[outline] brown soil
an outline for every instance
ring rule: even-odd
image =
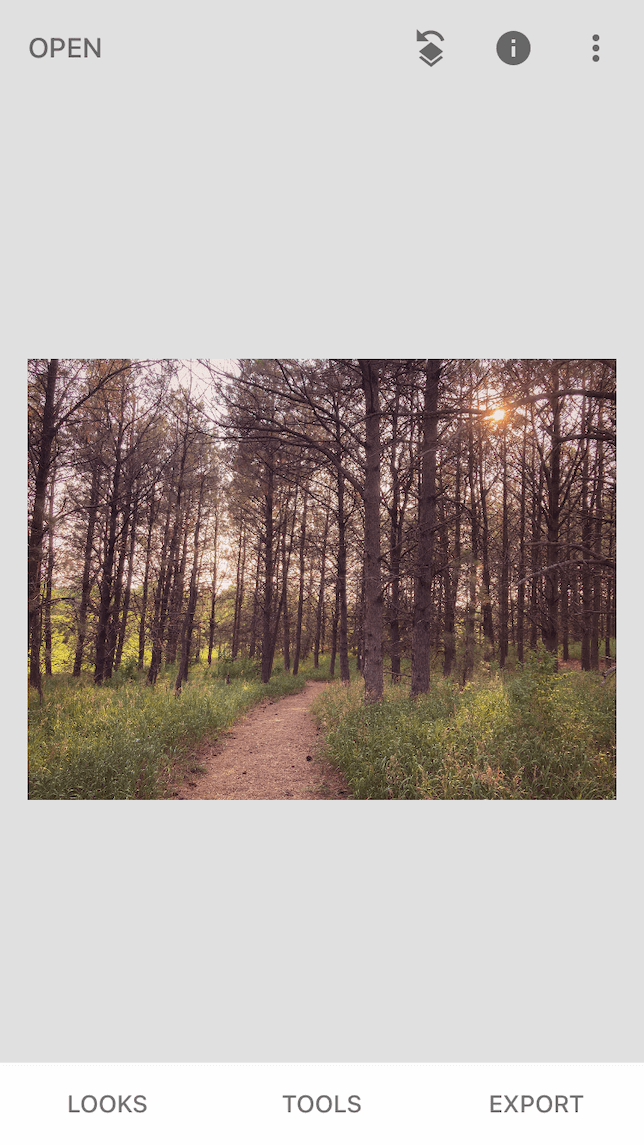
[[[304,693],[274,701],[265,701],[240,720],[216,742],[203,744],[191,755],[189,771],[183,782],[170,796],[179,799],[270,800],[293,799],[346,799],[349,795],[345,779],[321,759],[317,749],[318,731],[309,709],[312,702],[326,685],[318,682],[307,682]]]

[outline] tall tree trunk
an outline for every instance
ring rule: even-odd
[[[602,605],[602,574],[601,570],[602,552],[604,478],[603,449],[601,439],[596,442],[596,474],[594,504],[594,556],[596,561],[593,582],[593,608],[591,632],[591,669],[599,670],[599,647]],[[599,434],[602,430],[602,416],[600,407],[598,425]]]
[[[316,613],[316,620],[314,654],[314,667],[319,668],[319,658],[324,626],[324,612],[326,565],[326,554],[327,550],[330,507],[327,502],[326,509],[321,558],[319,586]]]
[[[391,681],[399,684],[401,677],[401,666],[402,646],[400,620],[401,606],[401,566],[402,544],[403,539],[400,506],[398,502],[391,517],[390,526],[390,557],[391,579],[389,627],[390,637]]]
[[[609,662],[612,658],[611,637],[615,637],[615,619],[614,604],[615,600],[614,579],[614,573],[611,567],[607,577],[606,602],[605,647],[606,666],[609,667]],[[611,485],[610,502],[608,543],[608,557],[609,563],[613,561],[614,553],[614,526],[615,504],[615,488]]]
[[[81,673],[84,647],[86,636],[86,623],[91,591],[91,564],[95,530],[98,511],[98,502],[100,482],[98,461],[95,461],[92,467],[92,478],[90,492],[90,502],[88,508],[88,516],[85,540],[81,596],[78,616],[77,637],[73,673],[73,677],[79,677]]]
[[[560,482],[561,438],[560,424],[561,408],[561,400],[559,396],[559,366],[553,365],[551,405],[552,415],[551,448],[550,460],[545,473],[548,494],[547,533],[545,588],[546,614],[544,628],[544,641],[546,649],[555,657],[555,669],[558,649],[559,570],[557,566],[559,559]]]
[[[43,558],[43,546],[46,498],[53,447],[56,431],[55,399],[59,359],[50,359],[48,365],[35,483],[34,500],[28,546],[28,613],[30,652],[30,667],[29,684],[36,688],[42,700],[42,689],[40,659],[42,634],[41,597],[41,573]]]
[[[308,582],[305,591],[305,604],[302,628],[301,661],[306,661],[311,651],[313,635],[313,585],[314,573],[313,564],[310,563],[308,569]]]
[[[489,534],[487,504],[487,492],[484,480],[484,469],[482,428],[479,424],[478,443],[481,521],[482,579],[481,599],[484,645],[484,658],[487,663],[494,657],[494,633],[491,594],[491,580],[489,554]]]
[[[348,619],[347,596],[347,557],[344,478],[338,467],[337,478],[338,518],[337,588],[337,606],[335,623],[339,628],[338,636],[339,642],[340,676],[342,684],[346,685],[350,684],[350,675],[348,649]]]
[[[48,522],[47,528],[48,534],[48,550],[45,591],[44,608],[45,663],[45,671],[47,676],[52,676],[52,624],[51,615],[54,561],[54,510],[56,467],[54,460],[52,466],[50,488]]]
[[[592,549],[592,518],[589,503],[589,444],[587,435],[589,430],[587,408],[588,397],[584,396],[583,426],[586,436],[582,466],[581,510],[582,534],[581,617],[582,642],[581,657],[582,670],[589,671],[591,667],[591,622],[593,601],[592,600],[592,577],[588,558]]]
[[[175,682],[175,697],[180,694],[183,683],[188,681],[190,654],[197,600],[198,584],[199,552],[199,538],[205,481],[202,476],[199,492],[193,541],[193,557],[188,602],[181,635],[181,653],[179,667]]]
[[[538,485],[533,488],[532,517],[531,575],[530,649],[536,652],[538,631],[541,612],[541,578],[537,573],[543,564],[541,557],[541,534],[544,469],[540,463]],[[531,472],[534,476],[535,454],[535,449],[533,440]]]
[[[279,589],[279,597],[277,610],[275,616],[273,627],[270,639],[271,655],[271,671],[277,645],[278,636],[282,612],[284,607],[286,592],[286,585],[282,583],[281,588],[277,585],[274,597]]]
[[[110,679],[113,673],[120,623],[123,593],[123,583],[130,531],[130,521],[132,513],[131,490],[124,510],[117,564],[113,590],[113,603],[111,611],[108,633],[105,678]]]
[[[257,624],[260,607],[260,583],[261,573],[262,551],[261,544],[257,545],[257,560],[255,576],[253,599],[253,608],[250,631],[249,642],[249,659],[255,658],[257,639]]]
[[[432,572],[433,540],[436,512],[436,455],[438,440],[438,394],[442,360],[426,360],[424,406],[423,410],[418,523],[418,536],[412,640],[412,667],[411,696],[418,696],[428,692],[430,683],[432,588]]]
[[[122,613],[114,662],[114,668],[117,672],[120,667],[127,631],[127,623],[129,614],[134,567],[134,558],[136,542],[136,533],[139,508],[138,499],[135,495],[130,533],[130,542],[128,556],[128,570],[125,591],[123,597]]]
[[[291,667],[290,652],[290,614],[288,598],[288,569],[290,561],[289,559],[290,555],[287,551],[287,517],[284,513],[281,540],[282,568],[282,583],[285,588],[285,596],[282,621],[283,629],[283,635],[282,640],[284,668],[285,672],[290,672]]]
[[[293,671],[294,676],[298,674],[302,647],[302,626],[304,599],[305,557],[308,493],[308,488],[305,487],[304,492],[300,534],[299,557],[299,583],[296,631],[296,641]]]
[[[336,577],[335,602],[332,617],[332,626],[331,647],[329,673],[332,679],[335,674],[335,667],[337,651],[338,622],[339,620],[339,583]]]
[[[213,572],[210,591],[211,596],[210,611],[208,629],[208,648],[207,661],[209,667],[211,665],[216,623],[215,614],[217,586],[217,551],[219,520],[218,505],[215,508],[215,520],[213,546]]]
[[[174,564],[172,587],[169,600],[167,620],[167,630],[165,656],[166,666],[175,664],[177,657],[177,650],[180,640],[182,619],[185,577],[191,510],[192,506],[188,502],[181,528],[182,537],[181,548],[181,553],[177,552],[176,560]]]
[[[271,464],[267,464],[266,485],[266,492],[264,498],[264,593],[262,611],[262,646],[261,679],[262,683],[269,683],[272,669],[272,630],[273,572],[273,534],[274,528],[273,513],[274,491],[274,472]]]
[[[364,537],[365,601],[364,626],[364,653],[365,703],[370,704],[381,700],[384,688],[382,642],[383,605],[380,560],[380,423],[379,362],[371,359],[360,359],[362,386],[365,397],[366,426],[365,430]]]
[[[284,670],[289,673],[291,669],[290,648],[290,612],[288,594],[288,579],[290,564],[290,558],[293,547],[297,510],[297,488],[293,510],[290,534],[287,544],[288,522],[288,504],[285,506],[281,534],[282,558],[282,582],[284,591],[283,610],[283,648]]]
[[[456,514],[454,538],[454,564],[452,572],[449,556],[449,539],[447,525],[445,529],[446,571],[445,592],[444,658],[443,673],[445,678],[449,677],[453,669],[456,653],[456,639],[455,628],[456,606],[461,568],[461,456],[460,449],[457,448],[455,482],[455,498]]]
[[[522,449],[521,478],[520,507],[518,583],[517,594],[517,625],[516,629],[517,649],[517,660],[522,665],[524,661],[525,607],[526,547],[526,456],[527,434],[527,419],[524,423]]]
[[[468,430],[468,479],[470,494],[470,510],[471,544],[468,573],[468,591],[465,622],[465,647],[462,680],[464,684],[472,678],[474,670],[474,654],[475,632],[476,598],[478,558],[478,512],[476,500],[476,484],[474,460],[474,438],[472,420],[472,415],[470,414]]]
[[[574,642],[582,642],[582,614],[580,598],[580,564],[576,563],[569,567],[570,603],[570,615],[569,619],[570,639]],[[573,541],[581,542],[583,527],[573,530],[571,534]],[[580,508],[580,522],[582,513]]]
[[[509,540],[507,472],[507,436],[505,426],[503,430],[502,453],[503,479],[502,504],[502,541],[500,587],[499,630],[499,659],[500,667],[504,669],[508,653],[508,618],[509,596]]]
[[[565,663],[569,660],[569,593],[570,571],[570,533],[571,525],[569,513],[566,528],[566,544],[564,562],[561,571],[561,625],[562,647],[562,658]]]
[[[188,446],[188,425],[186,424],[185,434],[174,503],[174,519],[168,547],[167,542],[172,507],[169,502],[168,506],[159,576],[155,598],[153,645],[147,680],[150,685],[155,685],[161,665],[167,612],[173,573],[177,558],[180,531],[183,513],[182,506],[183,483]]]
[[[168,516],[164,533],[164,547],[155,602],[155,617],[152,655],[147,677],[148,683],[154,686],[161,667],[170,593],[177,563],[179,542],[184,515],[182,501],[184,489],[184,478],[189,445],[189,431],[190,417],[188,413],[183,431],[181,455],[176,483],[176,491],[174,501],[174,516],[169,545],[166,551],[166,542],[172,505],[168,504]]]
[[[141,606],[141,612],[139,626],[138,649],[138,670],[142,671],[144,663],[146,635],[147,605],[149,589],[149,582],[153,526],[155,521],[154,487],[150,496],[150,505],[144,574],[142,589]]]
[[[356,650],[356,669],[364,675],[364,626],[365,604],[365,568],[363,559],[360,575],[359,587],[357,584],[354,596],[356,603],[354,610],[354,622],[353,626],[354,632],[354,643]]]
[[[117,439],[115,453],[115,464],[112,479],[110,495],[107,507],[108,512],[106,522],[103,561],[101,572],[99,607],[96,642],[94,684],[101,685],[107,677],[108,646],[112,601],[115,553],[116,549],[122,455],[121,454],[123,430],[120,426]]]
[[[389,475],[390,491],[389,500],[389,597],[388,618],[391,670],[391,680],[396,683],[400,682],[401,674],[400,592],[402,527],[401,529],[401,491],[400,468],[398,455],[399,441],[399,431],[400,386],[396,386],[393,405],[390,417],[391,433]]]
[[[244,519],[240,528],[238,557],[236,571],[236,588],[231,653],[233,662],[239,653],[242,610],[244,595],[246,552],[246,524]]]

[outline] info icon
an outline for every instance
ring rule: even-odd
[[[510,65],[516,65],[525,62],[530,54],[531,47],[530,42],[524,34],[516,31],[510,31],[501,36],[496,45],[497,54],[502,61]]]

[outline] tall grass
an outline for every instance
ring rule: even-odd
[[[388,685],[383,703],[364,707],[361,688],[344,689],[338,685],[326,690],[315,706],[324,731],[327,757],[344,772],[354,799],[615,799],[615,689],[602,687],[597,673],[555,672],[547,653],[532,656],[526,667],[509,674],[489,673],[461,690],[451,681],[438,680],[428,696],[412,700],[405,686]]]
[[[227,685],[224,678],[209,670],[197,668],[177,699],[173,694],[174,672],[161,679],[153,690],[139,678],[129,679],[127,666],[111,684],[96,689],[89,678],[75,680],[68,676],[56,676],[46,681],[43,706],[35,695],[29,697],[29,797],[35,799],[91,799],[112,800],[163,797],[175,769],[187,750],[205,735],[220,732],[244,712],[263,698],[294,694],[304,689],[305,676],[280,675],[263,686],[256,678],[246,679],[240,674]]]

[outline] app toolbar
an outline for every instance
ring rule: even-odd
[[[517,30],[510,30],[500,35],[496,41],[496,54],[499,60],[507,65],[514,66],[520,65],[531,59],[532,49],[530,40],[526,34]],[[431,67],[443,60],[445,55],[444,43],[446,38],[438,31],[432,30],[423,31],[416,29],[416,41],[423,44],[419,54],[420,61]],[[589,59],[596,64],[600,59],[600,33],[594,33],[589,44]]]

